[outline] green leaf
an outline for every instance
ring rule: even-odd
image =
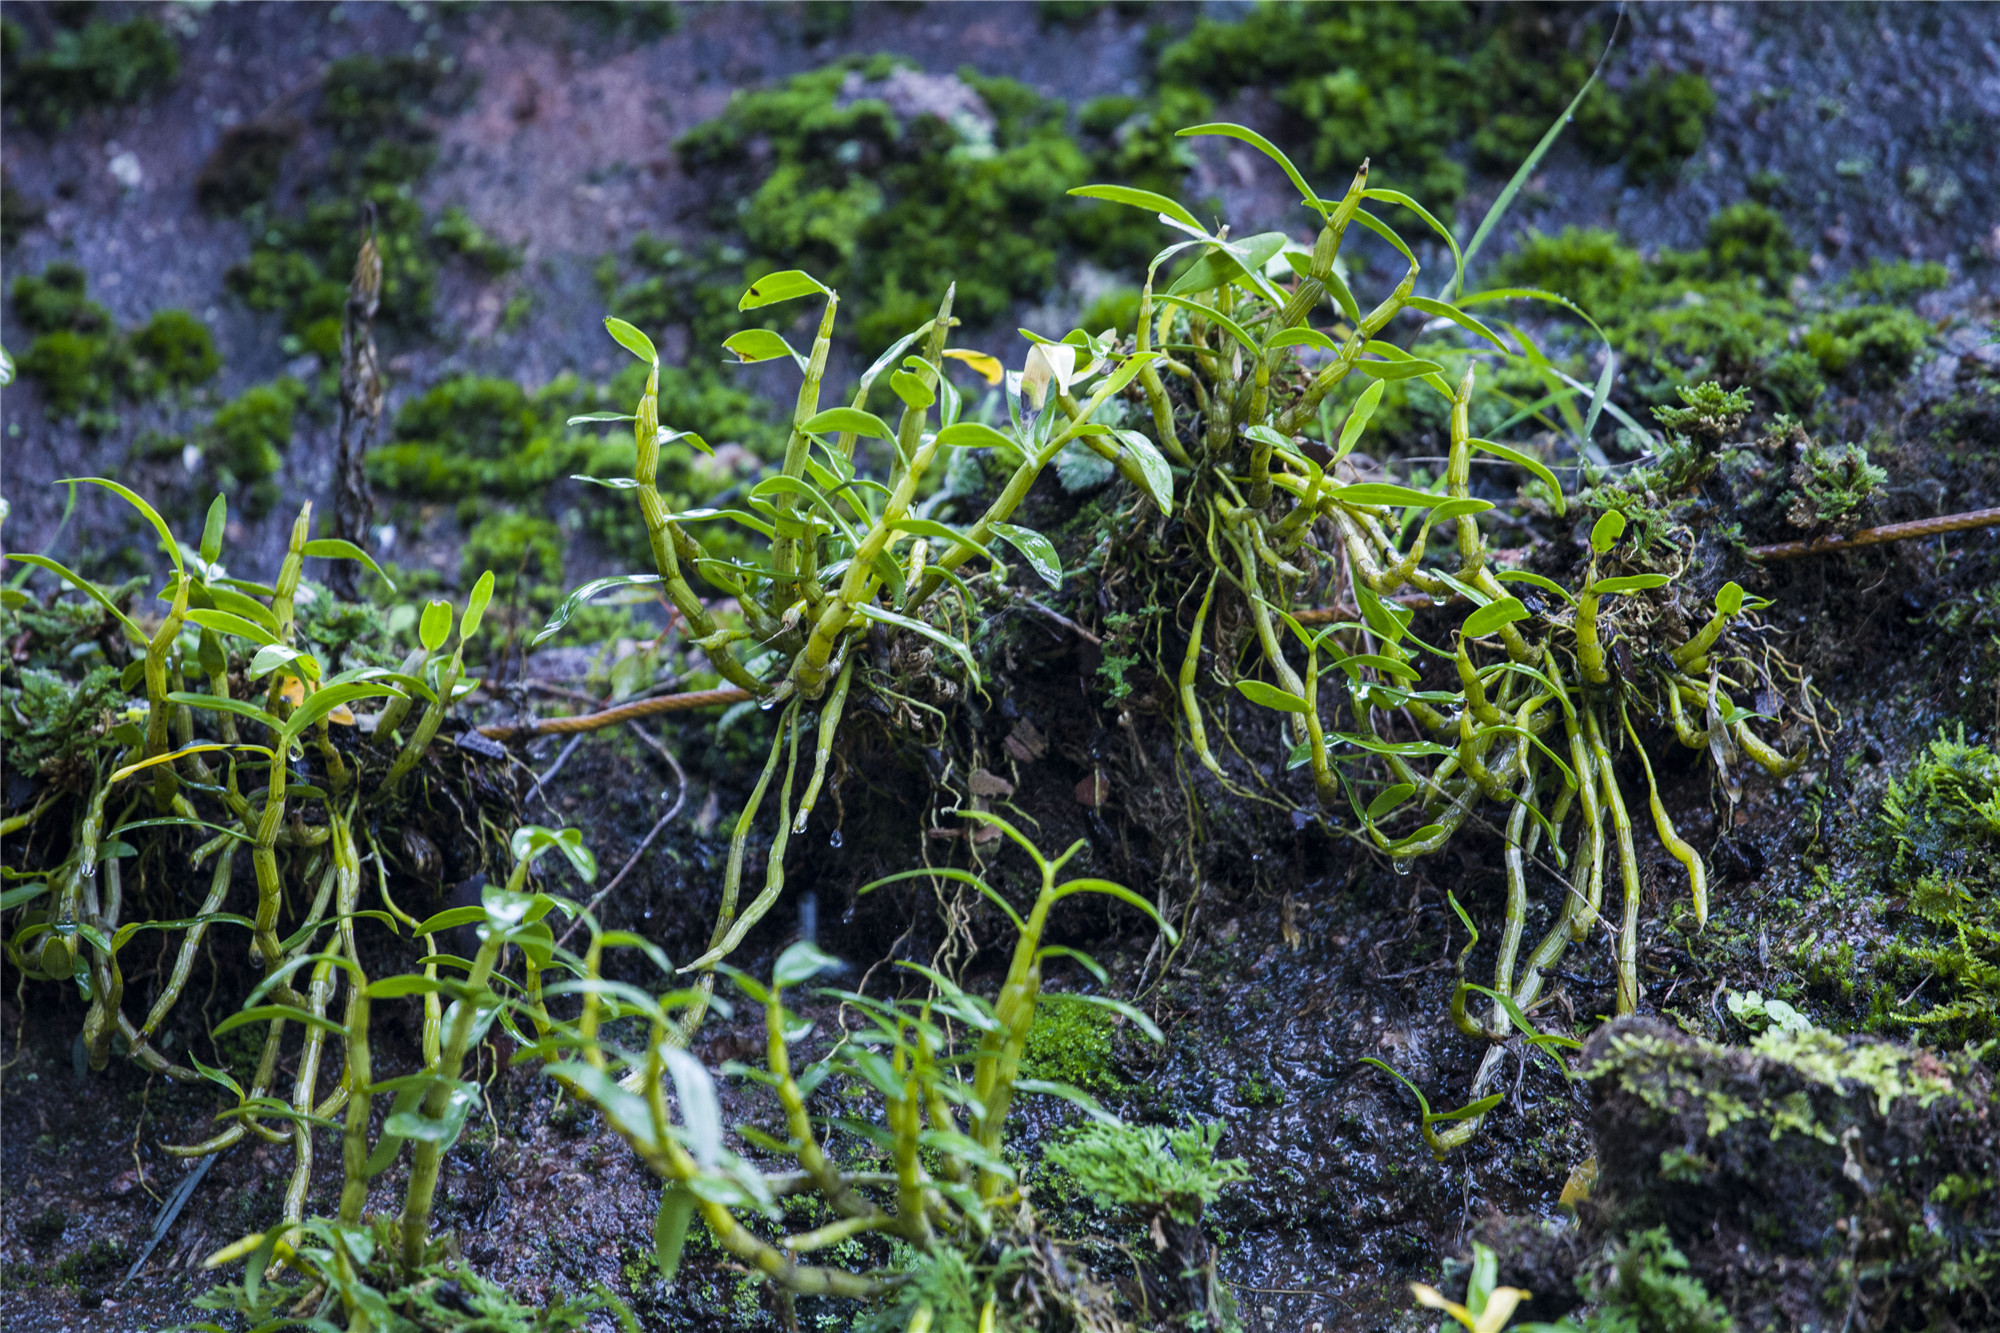
[[[996,521],[992,526],[993,531],[1020,552],[1037,575],[1053,589],[1060,589],[1062,572],[1059,554],[1053,544],[1044,535],[1022,526]]]
[[[774,965],[772,979],[774,987],[786,987],[800,985],[827,970],[840,967],[839,961],[821,950],[810,941],[798,941],[787,948],[779,957]]]
[[[1387,483],[1359,483],[1331,488],[1329,497],[1342,503],[1355,505],[1429,508],[1445,501],[1451,497],[1418,491],[1408,487]]]
[[[332,559],[348,559],[357,560],[386,583],[393,592],[396,586],[375,561],[363,549],[351,542],[337,538],[324,538],[307,542],[303,548],[304,556]]]
[[[1173,477],[1170,464],[1151,439],[1139,432],[1130,430],[1117,430],[1112,433],[1131,452],[1141,471],[1147,492],[1163,514],[1171,515],[1174,499]]]
[[[1558,515],[1565,512],[1565,500],[1563,491],[1553,472],[1539,460],[1524,452],[1495,442],[1481,439],[1469,439],[1468,443],[1473,449],[1495,456],[1522,468],[1544,482],[1553,496],[1555,509]]]
[[[938,394],[923,377],[905,370],[897,370],[891,374],[890,381],[891,389],[908,407],[920,410],[933,406]]]
[[[1471,613],[1463,623],[1462,632],[1467,639],[1480,638],[1492,633],[1504,625],[1528,618],[1529,612],[1518,598],[1509,596],[1492,601]]]
[[[1544,576],[1530,571],[1514,569],[1495,569],[1496,578],[1504,582],[1519,582],[1528,584],[1559,596],[1566,602],[1574,603],[1574,598],[1561,585]]]
[[[1453,305],[1440,301],[1411,295],[1405,302],[1406,306],[1436,318],[1444,318],[1488,341],[1501,352],[1512,355],[1511,351],[1486,324]]]
[[[178,542],[162,517],[147,501],[123,485],[104,477],[63,478],[55,484],[64,485],[86,483],[101,486],[114,492],[138,509],[154,528],[176,569],[185,578],[185,571]]]
[[[1165,215],[1193,230],[1205,231],[1192,213],[1182,205],[1168,197],[1149,191],[1117,185],[1090,185],[1069,190],[1068,195],[1118,203]]]
[[[419,623],[419,640],[427,652],[434,653],[440,649],[450,634],[453,616],[453,608],[449,602],[441,600],[431,600],[423,611]]]
[[[1716,594],[1715,605],[1717,612],[1725,616],[1734,616],[1740,611],[1745,599],[1745,591],[1738,583],[1732,581],[1725,584]]]
[[[266,1022],[280,1018],[327,1031],[345,1037],[346,1031],[344,1025],[296,1006],[277,1004],[252,1007],[228,1016],[213,1029],[211,1035],[218,1037],[236,1028]]]
[[[1019,446],[1012,438],[989,425],[974,421],[963,421],[939,431],[936,437],[939,446],[955,448],[974,448],[987,447],[1018,451]]]
[[[476,634],[484,613],[490,602],[495,586],[495,575],[489,570],[482,574],[469,595],[467,605],[460,624],[461,644],[469,642]]]
[[[217,633],[243,638],[264,647],[275,645],[277,638],[263,627],[231,613],[217,610],[194,609],[187,612],[184,618],[189,622]]]
[[[1546,154],[1569,123],[1586,95],[1595,84],[1611,49],[1612,42],[1608,41],[1596,67],[1561,114],[1555,118],[1548,129],[1520,165],[1482,219],[1460,260],[1455,286],[1461,290],[1473,259],[1527,182],[1542,158]]]
[[[1441,373],[1445,368],[1439,363],[1422,359],[1413,358],[1406,360],[1358,360],[1353,363],[1355,369],[1381,381],[1397,381]]]
[[[641,330],[626,321],[613,317],[606,317],[605,327],[613,338],[642,361],[652,365],[658,365],[658,355],[652,342]]]
[[[1178,297],[1198,295],[1239,280],[1255,281],[1271,258],[1282,250],[1290,238],[1284,232],[1270,232],[1247,237],[1241,241],[1222,243],[1205,253],[1168,287],[1166,294]]]
[[[752,284],[739,301],[738,310],[744,311],[811,294],[833,295],[831,290],[801,270],[787,270],[768,275]]]
[[[1444,756],[1454,754],[1454,750],[1441,744],[1425,741],[1397,742],[1386,741],[1374,736],[1349,733],[1330,733],[1327,739],[1341,741],[1373,753],[1410,757]]]
[[[584,605],[597,595],[612,588],[634,586],[647,586],[659,584],[662,580],[658,574],[610,576],[592,581],[575,590],[558,606],[549,620],[530,642],[531,648],[560,632]]]
[[[712,1078],[705,1066],[687,1051],[664,1045],[661,1050],[674,1085],[682,1123],[687,1132],[689,1150],[700,1166],[713,1167],[721,1163],[723,1150],[723,1130],[720,1106]]]
[[[1235,683],[1239,692],[1252,702],[1261,706],[1291,713],[1304,714],[1312,712],[1312,706],[1304,698],[1261,681],[1253,680],[1240,680]]]
[[[1339,346],[1331,338],[1315,329],[1302,325],[1276,331],[1264,344],[1267,351],[1286,347],[1303,345],[1338,354]]]
[[[567,426],[633,421],[637,420],[634,414],[608,411],[598,411],[569,417],[566,421]]]
[[[806,361],[776,332],[762,328],[751,328],[734,333],[722,343],[723,347],[737,355],[739,364],[756,363],[788,356],[804,371]]]
[[[57,575],[90,597],[117,619],[131,637],[142,645],[149,643],[149,637],[136,621],[111,602],[98,586],[55,561],[39,555],[23,553],[8,553],[4,559],[41,568]]]
[[[384,683],[370,681],[349,683],[321,688],[308,697],[293,713],[285,725],[287,738],[303,735],[306,730],[338,707],[365,698],[403,698],[401,692]]]
[[[483,921],[486,915],[483,906],[469,905],[439,912],[421,922],[413,928],[413,935],[425,935]]]
[[[1589,591],[1601,595],[1627,593],[1650,590],[1665,586],[1672,580],[1670,575],[1654,573],[1602,579],[1591,585]]]
[[[867,437],[889,440],[895,439],[895,432],[879,417],[866,411],[848,407],[835,407],[818,413],[803,423],[801,429],[809,433],[821,435],[848,432]]]
[[[1237,139],[1258,148],[1279,165],[1299,192],[1303,202],[1327,219],[1329,212],[1310,188],[1289,158],[1262,136],[1245,127],[1231,123],[1209,123],[1177,131],[1180,137],[1214,135],[1221,135]]]
[[[1148,351],[1127,356],[1093,391],[1094,396],[1108,398],[1120,392],[1161,355],[1155,351]]]
[[[228,712],[257,722],[276,732],[282,732],[285,724],[275,716],[253,704],[240,700],[198,692],[170,692],[167,697],[169,702],[191,707]]]
[[[309,680],[317,680],[321,673],[317,661],[308,654],[283,644],[271,644],[260,648],[253,658],[248,673],[248,679],[256,680],[281,667],[294,667],[293,674]]]
[[[220,555],[226,528],[227,508],[226,498],[219,493],[212,501],[206,516],[199,551],[203,564],[213,565]]]
[[[1597,520],[1592,529],[1589,540],[1592,549],[1599,554],[1607,552],[1625,533],[1627,526],[1626,515],[1616,510],[1609,510]]]
[[[1386,789],[1377,795],[1367,808],[1366,817],[1371,822],[1382,818],[1407,801],[1417,790],[1414,785],[1406,783],[1398,783]]]
[[[1181,297],[1169,294],[1158,298],[1161,302],[1179,306],[1225,330],[1253,355],[1261,355],[1262,349],[1253,337],[1235,321],[1215,309]]]
[[[1369,385],[1357,399],[1340,434],[1334,453],[1334,463],[1344,458],[1353,448],[1379,406],[1386,390],[1386,384],[1379,381]]]
[[[1449,520],[1485,512],[1495,508],[1492,502],[1469,498],[1448,500],[1435,506],[1431,511],[1430,518],[1433,523],[1441,523]]]
[[[0,911],[10,910],[47,893],[48,889],[47,883],[35,883],[12,888],[0,893]]]
[[[697,1202],[693,1193],[677,1182],[668,1182],[663,1189],[654,1225],[655,1258],[664,1283],[671,1285],[677,1272],[689,1227]]]

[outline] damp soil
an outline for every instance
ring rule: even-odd
[[[1467,1093],[1484,1052],[1444,1018],[1464,934],[1445,895],[1489,921],[1504,896],[1498,832],[1477,828],[1406,872],[1325,831],[1302,784],[1275,764],[1235,766],[1247,799],[1191,767],[1157,682],[1141,681],[1124,707],[1102,706],[1101,646],[1026,606],[1013,608],[996,679],[925,746],[864,709],[820,818],[793,850],[787,902],[751,936],[739,960],[754,975],[804,929],[873,984],[887,985],[893,959],[948,959],[974,982],[997,976],[999,924],[977,901],[912,886],[858,892],[880,873],[979,854],[1003,880],[1022,871],[1015,853],[963,843],[950,790],[974,767],[1005,774],[1044,847],[1085,841],[1081,867],[1171,904],[1186,938],[1170,952],[1133,912],[1081,906],[1055,930],[1111,969],[1110,992],[1138,996],[1167,1034],[1161,1046],[1121,1030],[1106,1104],[1137,1121],[1221,1120],[1252,1177],[1210,1211],[1225,1277],[1251,1330],[1415,1328],[1404,1283],[1435,1277],[1492,1215],[1554,1217],[1563,1184],[1593,1150],[1587,1094],[1517,1047],[1504,1057],[1505,1103],[1470,1146],[1438,1164],[1417,1141],[1413,1099],[1361,1058],[1387,1059],[1443,1105]],[[543,379],[566,367],[602,374],[589,261],[678,204],[670,136],[719,108],[730,87],[775,78],[845,51],[902,50],[941,70],[967,60],[1075,100],[1137,79],[1143,24],[1105,11],[1087,37],[1021,51],[1019,7],[864,6],[852,32],[807,50],[785,28],[781,10],[699,9],[675,35],[627,52],[544,10],[493,7],[441,26],[415,6],[347,6],[296,22],[271,6],[200,10],[180,87],[152,107],[92,119],[57,143],[9,136],[8,183],[62,200],[8,255],[16,272],[75,254],[122,323],[162,304],[212,305],[233,388],[282,369],[271,329],[221,296],[221,274],[247,247],[235,224],[205,221],[185,196],[220,124],[255,112],[333,55],[438,42],[484,74],[474,106],[442,127],[447,153],[424,187],[527,246],[540,304],[524,330],[480,333],[482,291],[468,279],[441,294],[442,339],[400,350],[396,395],[474,367]],[[1721,1032],[1720,992],[1806,982],[1801,1008],[1836,1031],[1860,1020],[1837,989],[1808,981],[1806,961],[1849,945],[1864,959],[1890,919],[1879,865],[1836,866],[1837,895],[1810,866],[1824,820],[1872,820],[1886,782],[1943,726],[1989,742],[2000,734],[2000,676],[1977,638],[1941,629],[1945,610],[2000,583],[2000,537],[1992,531],[1773,568],[1746,585],[1773,600],[1789,656],[1812,671],[1831,711],[1808,768],[1783,784],[1755,778],[1732,809],[1670,738],[1651,737],[1666,807],[1715,870],[1709,928],[1693,930],[1681,870],[1643,830],[1642,1009],[1698,1031]],[[1670,199],[1556,160],[1522,220],[1612,221],[1649,245],[1684,245],[1752,171],[1787,170],[1822,266],[1885,250],[1929,259],[1996,247],[1992,163],[1921,130],[2000,115],[2000,48],[1989,10],[1662,6],[1641,13],[1644,58],[1708,72],[1723,99],[1700,172]],[[0,1000],[5,1135],[0,1141],[0,1317],[17,1330],[161,1328],[194,1317],[204,1255],[275,1217],[291,1166],[285,1149],[244,1144],[217,1159],[172,1227],[126,1280],[184,1166],[162,1148],[205,1135],[217,1101],[124,1064],[79,1073],[76,997],[42,986]],[[467,1261],[527,1299],[600,1281],[630,1297],[648,1328],[779,1327],[755,1285],[697,1242],[671,1292],[646,1265],[657,1188],[599,1119],[565,1105],[498,1040],[481,1051],[489,1111],[448,1159],[437,1218]],[[699,951],[714,911],[728,831],[769,731],[755,715],[718,741],[708,720],[659,727],[687,781],[625,731],[585,740],[531,815],[585,828],[605,867],[622,866],[665,805],[682,809],[605,909],[609,925],[642,931],[678,959]],[[2000,420],[1989,405],[2000,360],[1961,335],[1897,389],[1842,405],[1891,477],[1881,521],[2000,503]],[[91,440],[45,421],[19,386],[8,404],[9,541],[39,548],[56,512],[31,494],[58,469],[115,468],[130,437]],[[1973,203],[1941,214],[1895,191],[1868,193],[1809,129],[1830,124],[1881,172],[1906,171],[1913,142],[1960,176]],[[1571,951],[1549,1003],[1584,1032],[1613,1010],[1611,946],[1599,937]],[[443,905],[470,870],[448,830],[430,829],[444,854],[434,873],[398,857],[393,884],[407,906]],[[183,1001],[182,1049],[222,1061],[198,1033],[241,998],[248,964],[218,957],[210,993]],[[760,1018],[713,1018],[695,1048],[709,1066],[756,1056]],[[1990,279],[1966,279],[1925,312],[1993,317]],[[99,166],[110,142],[139,151],[147,183],[123,194]],[[1084,1245],[1129,1241],[1101,1220],[1057,1210],[1050,1224]],[[382,1069],[414,1066],[416,1032],[378,1025]],[[1020,1116],[1023,1147],[1069,1123],[1070,1112],[1032,1104]],[[1544,868],[1530,875],[1532,937],[1561,887]],[[1226,156],[1207,163],[1219,192],[1256,209]],[[310,1207],[332,1205],[338,1160],[322,1149]],[[1235,741],[1250,756],[1282,748],[1245,717]],[[405,1167],[378,1178],[370,1207],[393,1208]],[[764,1114],[732,1080],[724,1112],[754,1122]],[[494,783],[526,795],[513,762],[492,759]],[[824,1035],[840,1024],[837,1005],[803,1005]],[[299,496],[323,489],[308,464],[285,478]],[[545,740],[518,757],[543,771],[560,748]],[[147,971],[133,965],[128,1004],[145,999]],[[1092,984],[1074,970],[1050,977],[1051,990]],[[1490,942],[1466,961],[1475,978],[1490,967]],[[67,541],[116,540],[86,525]]]

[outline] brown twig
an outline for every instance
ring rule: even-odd
[[[1863,529],[1852,534],[1773,544],[1749,549],[1746,554],[1752,559],[1763,561],[1781,560],[1931,536],[1952,532],[2000,525],[2000,507],[1972,511]]]
[[[593,731],[643,717],[744,701],[754,697],[747,691],[733,686],[676,694],[636,701],[596,713],[577,717],[544,719],[517,723],[491,724],[478,728],[481,734],[499,740],[517,740],[539,735],[562,734]]]

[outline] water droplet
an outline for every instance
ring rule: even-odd
[[[842,847],[844,840],[842,832],[837,828],[829,834],[829,845],[833,848],[838,849]]]
[[[1410,873],[1412,862],[1411,858],[1397,858],[1392,861],[1393,869],[1398,876],[1406,876]]]
[[[758,701],[759,710],[765,711],[769,711],[775,706],[778,701],[774,696],[768,696]]]

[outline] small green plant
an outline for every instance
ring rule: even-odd
[[[1009,1111],[1018,1094],[1043,1093],[1064,1097],[1101,1116],[1089,1095],[1064,1084],[1021,1078],[1021,1060],[1035,1016],[1043,966],[1060,956],[1097,966],[1075,951],[1041,942],[1051,913],[1062,900],[1081,894],[1107,895],[1145,911],[1171,939],[1173,932],[1138,894],[1098,878],[1059,879],[1082,842],[1050,859],[1006,820],[969,810],[964,816],[997,829],[1027,855],[1039,872],[1039,891],[1024,917],[993,885],[967,871],[915,869],[866,887],[937,873],[968,883],[1002,910],[1018,932],[1006,978],[990,1002],[920,963],[900,964],[931,983],[921,999],[885,1000],[853,992],[828,991],[860,1017],[822,1058],[796,1070],[792,1051],[812,1030],[785,1006],[785,992],[811,980],[832,961],[809,943],[792,944],[776,962],[768,984],[726,968],[740,990],[766,1012],[764,1066],[724,1066],[768,1089],[783,1118],[782,1137],[745,1124],[735,1132],[756,1150],[798,1163],[790,1173],[768,1173],[729,1147],[711,1072],[680,1047],[689,1017],[711,1003],[704,990],[682,986],[659,996],[602,978],[602,952],[612,946],[652,947],[625,932],[594,933],[578,979],[549,986],[547,995],[581,994],[583,1010],[574,1024],[551,1020],[536,1053],[565,1087],[593,1105],[666,1184],[656,1231],[659,1268],[673,1275],[690,1220],[698,1212],[721,1248],[791,1293],[882,1299],[904,1286],[964,1278],[975,1253],[998,1253],[1001,1267],[1018,1261],[1021,1195],[1017,1169],[1004,1152]],[[860,1272],[803,1261],[852,1237],[895,1238],[916,1258],[887,1271]],[[816,1194],[837,1216],[806,1233],[766,1239],[755,1220],[778,1217],[775,1200],[800,1191]],[[865,1118],[822,1119],[810,1110],[816,1091],[834,1086],[859,1092],[873,1105]],[[844,1168],[834,1153],[835,1133],[863,1144],[871,1170]],[[1156,1041],[1161,1033],[1142,1012],[1120,1001],[1090,996],[1088,1001],[1121,1014]],[[640,1018],[645,1043],[638,1049],[610,1038],[606,1025],[615,1018]],[[1052,1283],[1061,1299],[1076,1299],[1067,1282]],[[672,1084],[679,1119],[670,1114],[665,1092]],[[981,1322],[990,1324],[995,1297],[988,1296]]]
[[[1096,1200],[1107,1207],[1163,1211],[1183,1225],[1197,1224],[1204,1206],[1213,1202],[1227,1185],[1249,1179],[1249,1169],[1241,1159],[1218,1159],[1215,1155],[1224,1127],[1220,1121],[1173,1130],[1158,1126],[1134,1126],[1099,1122],[1080,1127],[1048,1151],[1047,1161],[1069,1173]]]
[[[179,49],[164,27],[152,17],[135,17],[119,24],[95,19],[80,26],[57,27],[44,48],[30,51],[20,25],[10,23],[6,47],[5,108],[29,125],[42,131],[61,131],[78,115],[96,106],[130,104],[172,84],[179,73]]]

